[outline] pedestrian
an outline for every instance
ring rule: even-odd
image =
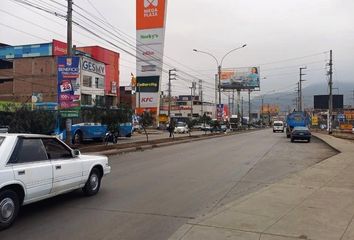
[[[174,123],[175,122],[171,121],[168,127],[168,130],[170,134],[169,136],[170,138],[173,137],[174,139],[174,132],[175,126],[174,128]]]

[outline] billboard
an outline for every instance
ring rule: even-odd
[[[221,70],[220,80],[221,88],[226,89],[252,89],[259,88],[260,86],[260,68],[258,67],[246,67],[246,68],[224,69]]]
[[[158,76],[147,76],[145,77],[137,77],[137,86],[136,88],[137,92],[148,92],[152,93],[159,92],[159,81],[160,77]]]
[[[314,109],[329,109],[329,95],[315,95],[314,98]],[[332,103],[333,109],[343,109],[343,95],[333,95],[333,99]]]
[[[160,81],[162,74],[165,30],[165,24],[167,5],[167,0],[136,0],[136,51],[137,61],[136,65],[137,73],[136,71],[137,81],[137,91],[144,92],[156,93],[160,91]],[[152,112],[158,115],[159,111],[160,99],[157,97],[157,101]],[[155,116],[158,122],[158,116]],[[138,110],[141,112],[142,108]],[[136,101],[138,102],[142,99]]]
[[[57,67],[58,85],[58,102],[60,110],[80,110],[80,57],[75,57],[59,56],[57,59],[57,63],[58,69]]]
[[[261,107],[260,112],[264,114],[272,114],[270,115],[278,114],[280,111],[280,107],[277,105],[271,105],[267,104],[262,106]]]

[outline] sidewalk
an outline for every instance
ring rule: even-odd
[[[169,240],[175,240],[179,239],[188,240],[215,240],[224,239],[247,240],[283,240],[300,239],[323,240],[354,240],[354,143],[323,134],[313,134],[321,139],[340,152],[340,153],[299,173],[291,175],[279,182],[271,185],[259,191],[246,196],[215,211],[204,217],[191,221],[180,228]]]

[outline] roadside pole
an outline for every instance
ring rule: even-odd
[[[328,73],[329,77],[329,84],[328,82],[329,88],[329,120],[328,133],[331,134],[332,134],[332,126],[333,120],[332,122],[333,106],[333,77],[332,79],[333,72],[333,68],[332,70],[333,65],[332,54],[332,50],[330,50],[330,57],[329,66],[330,68]]]
[[[301,77],[307,74],[303,74],[302,71],[308,68],[304,67],[300,67],[300,73],[299,77],[300,75],[299,84],[299,111],[303,111],[303,101],[302,86],[302,82],[306,80],[301,79],[303,78]]]
[[[251,96],[251,91],[249,88],[248,93],[248,104],[249,118],[248,128],[250,129],[251,123],[251,101],[250,94]]]
[[[168,91],[168,120],[170,124],[171,120],[171,90],[172,92],[171,86],[172,88],[171,82],[172,80],[176,80],[176,75],[175,73],[176,69],[171,69],[170,71],[169,69],[169,74]]]
[[[68,0],[67,11],[67,56],[71,57],[73,55],[72,50],[72,9],[72,0]],[[72,119],[71,118],[67,118],[65,123],[66,127],[66,143],[69,145],[71,145],[72,141],[71,137],[71,133]]]

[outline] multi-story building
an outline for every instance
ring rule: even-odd
[[[66,54],[66,44],[56,40],[50,43],[16,46],[0,45],[0,101],[24,103],[31,102],[33,96],[40,94],[40,101],[45,102],[58,102],[58,70],[57,57],[62,56]],[[84,47],[80,50],[76,51],[76,55],[80,57],[80,77],[81,105],[86,106],[101,105],[112,106],[117,105],[118,101],[119,73],[119,54],[95,45],[94,47]]]
[[[200,117],[204,115],[214,118],[215,114],[215,106],[213,103],[205,102],[200,101],[199,96],[192,97],[189,95],[183,95],[176,97],[171,97],[171,117],[191,117],[196,118]],[[164,117],[165,120],[168,115],[169,99],[167,96],[163,96],[161,100],[160,112],[160,116]]]

